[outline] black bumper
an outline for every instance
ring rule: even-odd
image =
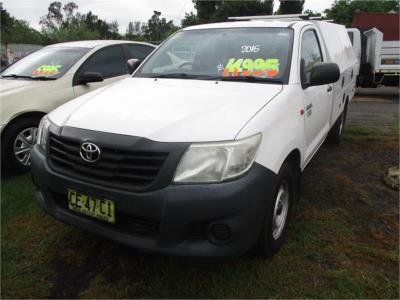
[[[178,185],[172,184],[158,190],[138,193],[99,186],[58,173],[51,169],[39,147],[35,146],[31,152],[31,167],[36,188],[34,192],[38,205],[53,217],[101,236],[147,252],[188,257],[211,257],[220,258],[239,257],[255,245],[260,234],[268,203],[273,195],[273,187],[276,176],[273,172],[256,163],[246,175],[234,181],[216,184],[190,185]],[[113,200],[116,206],[116,225],[110,224],[72,212],[67,207],[67,189],[73,189],[98,198],[107,198]]]

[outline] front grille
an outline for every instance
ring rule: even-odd
[[[155,237],[158,235],[160,224],[160,220],[158,219],[146,217],[141,217],[127,214],[117,210],[115,220],[115,224],[110,223],[91,217],[73,211],[68,208],[68,200],[67,195],[62,193],[52,192],[53,198],[59,207],[66,211],[70,213],[78,216],[82,218],[88,219],[101,225],[109,227],[116,228],[127,233],[144,237]]]
[[[168,155],[168,152],[134,151],[130,151],[101,147],[101,157],[99,161],[94,163],[86,163],[80,156],[80,142],[67,139],[51,134],[49,140],[49,160],[52,168],[59,172],[91,182],[102,185],[124,189],[128,188],[139,189],[146,188],[154,182],[160,170]]]

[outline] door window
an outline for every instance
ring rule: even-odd
[[[114,47],[109,47],[100,50],[91,56],[85,63],[80,72],[80,73],[89,72],[97,72],[102,74],[103,78],[108,78],[128,74],[128,69],[125,61],[125,57],[121,46],[112,46]]]
[[[155,48],[143,45],[124,45],[129,60],[130,59],[135,58],[143,61],[153,50]]]
[[[309,82],[311,70],[315,63],[323,61],[322,55],[316,32],[312,30],[309,30],[304,33],[302,38],[301,55],[302,64],[304,64],[302,70],[302,76],[305,82]]]

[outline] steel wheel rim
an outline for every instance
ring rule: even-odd
[[[286,220],[288,215],[289,205],[289,187],[287,182],[282,182],[279,187],[279,189],[276,198],[273,216],[273,228],[272,235],[275,240],[279,239],[282,234],[284,228],[286,224]]]
[[[13,147],[14,151],[14,155],[18,162],[22,164],[24,166],[30,166],[30,151],[36,142],[37,127],[30,127],[23,130],[19,133],[15,139]]]

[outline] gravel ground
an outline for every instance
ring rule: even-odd
[[[378,129],[386,130],[394,124],[398,123],[399,117],[399,92],[398,88],[380,88],[376,89],[358,89],[356,95],[350,104],[348,114],[348,124],[372,127]]]

